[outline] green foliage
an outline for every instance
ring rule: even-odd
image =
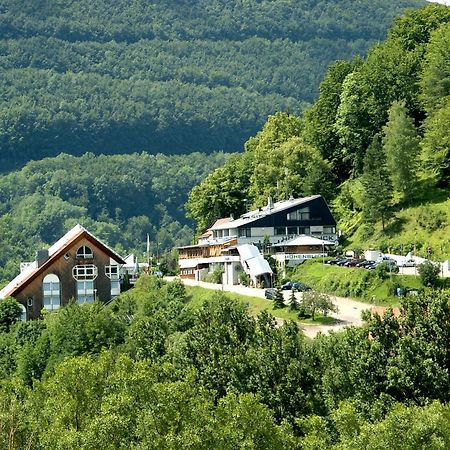
[[[205,277],[203,281],[216,284],[221,284],[223,283],[223,279],[224,269],[222,266],[217,266],[214,270],[213,272],[208,273]]]
[[[377,275],[377,271],[360,268],[346,268],[324,264],[320,261],[308,261],[297,267],[293,275],[293,279],[299,279],[311,286],[314,290],[330,294],[359,299],[380,305],[393,304],[398,304],[398,299],[395,298],[396,294],[394,287],[398,284],[405,288],[420,290],[424,287],[416,276],[398,275],[395,276],[395,285],[390,283],[389,270],[383,270],[384,278]]]
[[[387,220],[393,215],[391,203],[392,195],[392,186],[386,166],[386,157],[378,137],[375,137],[372,143],[367,150],[364,160],[364,173],[362,179],[362,183],[364,190],[363,218],[367,223],[372,225],[381,219],[383,230]]]
[[[286,307],[286,305],[284,301],[284,297],[283,292],[279,286],[278,286],[275,291],[273,299],[273,309],[281,309]]]
[[[196,0],[190,3],[166,1],[155,4],[118,2],[112,11],[104,0],[82,1],[75,4],[42,3],[24,8],[18,0],[8,0],[2,10],[0,51],[2,55],[0,89],[4,94],[0,103],[0,140],[2,147],[0,162],[2,169],[16,167],[28,160],[57,155],[61,151],[79,155],[89,150],[96,154],[141,151],[172,153],[239,149],[247,138],[258,130],[268,115],[285,109],[298,113],[316,96],[318,84],[328,64],[338,59],[349,59],[356,54],[365,54],[372,43],[381,39],[394,18],[409,7],[422,5],[419,0],[403,0],[394,4],[380,0],[356,5],[351,0],[320,3],[309,0],[292,3],[281,1],[251,3]]]
[[[435,207],[427,206],[423,206],[418,209],[417,222],[421,227],[425,229],[429,232],[432,232],[441,228],[447,224],[447,214],[442,210]]]
[[[440,271],[440,267],[436,264],[429,261],[426,261],[418,266],[418,272],[422,282],[424,286],[432,287],[436,286],[439,278]]]
[[[387,124],[383,129],[383,149],[386,155],[387,165],[391,177],[394,190],[400,192],[403,200],[407,202],[411,201],[414,195],[418,178],[417,177],[419,146],[419,138],[413,122],[408,116],[406,107],[404,102],[394,102],[389,110],[389,115]]]
[[[4,298],[0,302],[0,333],[6,333],[10,331],[11,326],[19,320],[22,314],[22,310],[19,304],[15,299],[11,297]]]
[[[296,311],[299,309],[300,305],[300,304],[296,297],[294,288],[293,290],[292,288],[291,293],[289,299],[289,310],[292,311]]]
[[[0,242],[0,280],[9,280],[18,273],[20,261],[33,260],[36,250],[51,245],[77,223],[81,223],[93,233],[124,255],[131,251],[141,256],[145,251],[147,232],[150,237],[150,252],[156,256],[178,245],[187,244],[194,234],[185,217],[183,206],[192,187],[197,184],[210,172],[227,160],[228,156],[221,153],[206,155],[195,153],[183,156],[168,156],[143,154],[100,156],[89,154],[79,157],[64,155],[27,164],[23,169],[0,177],[0,227],[2,231]],[[163,268],[174,270],[173,257],[162,257]]]
[[[301,304],[302,308],[308,313],[310,313],[313,321],[315,320],[315,316],[317,311],[321,311],[323,315],[327,315],[329,311],[337,312],[337,306],[333,304],[333,303],[329,295],[312,290],[303,293]]]

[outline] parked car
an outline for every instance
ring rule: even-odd
[[[326,264],[333,265],[337,265],[339,262],[344,261],[347,259],[345,258],[337,258],[330,260],[326,261]]]
[[[282,291],[283,290],[292,290],[301,292],[305,291],[310,290],[312,289],[304,283],[295,281],[289,281],[285,283],[281,286]]]
[[[398,265],[400,267],[414,267],[416,266],[416,262],[414,260],[410,259],[401,261],[400,262]]]
[[[274,288],[268,288],[266,289],[265,290],[265,298],[271,300],[275,297],[276,289]]]
[[[344,262],[344,266],[349,267],[357,267],[358,264],[364,262],[362,261],[366,261],[362,259],[351,259],[353,260],[348,260],[345,264]]]
[[[343,259],[336,264],[337,266],[341,266],[341,267],[343,266],[350,261],[351,261],[351,258],[347,258]]]
[[[367,268],[367,266],[374,264],[374,261],[364,260],[363,260],[357,264],[356,267]]]

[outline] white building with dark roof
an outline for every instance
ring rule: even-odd
[[[336,222],[324,198],[320,195],[288,200],[273,203],[270,197],[266,206],[246,213],[236,219],[230,218],[219,219],[200,238],[198,244],[179,248],[180,277],[199,279],[219,266],[224,269],[223,284],[238,284],[239,272],[243,271],[247,273],[255,284],[269,285],[272,272],[265,262],[261,252],[269,254],[275,258],[282,268],[294,265],[312,257],[326,255],[328,249],[337,243]],[[249,263],[244,257],[249,251],[256,258],[256,253],[260,256]]]

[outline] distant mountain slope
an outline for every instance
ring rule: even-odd
[[[365,53],[374,41],[383,39],[392,20],[407,8],[424,5],[422,0],[380,1],[295,1],[279,0],[258,2],[201,0],[195,1],[120,1],[83,0],[71,2],[44,0],[29,2],[5,0],[0,7],[0,167],[4,170],[29,160],[57,154],[62,151],[78,154],[88,151],[108,153],[140,151],[171,153],[240,149],[244,141],[261,127],[268,115],[280,110],[288,110],[298,113],[315,98],[319,82],[330,62],[336,59],[348,59],[358,53]]]
[[[21,169],[0,177],[0,284],[16,275],[21,261],[34,258],[35,251],[51,244],[77,223],[81,223],[122,253],[133,251],[140,253],[145,251],[147,232],[150,236],[152,253],[162,252],[190,241],[194,233],[185,215],[183,206],[190,190],[216,168],[228,160],[232,156],[220,152],[207,155],[196,153],[170,156],[142,154],[98,156],[89,153],[79,157],[62,154],[55,158],[47,158],[37,162],[30,162]]]

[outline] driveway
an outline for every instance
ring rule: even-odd
[[[338,307],[338,313],[330,313],[330,316],[336,318],[336,323],[331,325],[312,325],[302,324],[301,327],[307,337],[313,337],[320,332],[325,333],[332,331],[337,331],[347,326],[354,325],[358,326],[362,324],[361,314],[363,310],[371,309],[373,305],[353,300],[349,298],[331,296],[332,300]],[[228,292],[233,292],[241,295],[265,298],[264,289],[251,288],[238,285],[220,285],[211,283],[199,282],[194,280],[184,279],[183,283],[189,286],[199,286],[207,289],[218,290]],[[290,291],[284,291],[284,295],[286,300],[290,297]],[[167,277],[170,281],[176,277]],[[297,296],[301,297],[301,293],[297,293]]]

